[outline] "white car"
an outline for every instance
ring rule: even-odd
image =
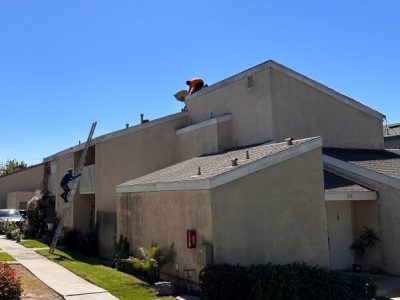
[[[3,231],[3,225],[7,220],[11,220],[10,221],[18,226],[21,221],[22,221],[22,217],[17,209],[0,209],[0,231]]]

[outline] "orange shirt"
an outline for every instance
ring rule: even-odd
[[[200,78],[195,78],[191,80],[190,81],[190,85],[191,87],[195,87],[195,85],[200,83],[204,83],[204,81]]]

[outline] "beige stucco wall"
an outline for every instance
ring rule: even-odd
[[[366,223],[376,231],[381,239],[381,243],[379,249],[373,251],[367,262],[374,267],[377,267],[385,271],[393,274],[400,275],[400,261],[397,256],[400,252],[400,194],[400,190],[394,188],[386,185],[351,173],[345,172],[344,175],[350,179],[367,187],[378,192],[378,199],[375,205],[371,202],[368,207],[364,206],[364,209],[359,212],[360,220]],[[376,209],[377,214],[373,213]]]
[[[211,235],[211,221],[210,190],[195,190],[191,191],[172,191],[119,194],[117,205],[117,228],[118,236],[122,234],[127,237],[130,243],[131,252],[142,246],[149,247],[153,241],[161,246],[168,247],[173,243],[177,254],[175,263],[178,263],[178,271],[175,264],[163,271],[172,275],[181,277],[184,269],[192,268],[196,269],[193,279],[197,281],[198,277],[198,273],[203,266],[198,265],[197,254],[197,249],[188,249],[186,243],[186,229],[192,229],[196,230],[197,238],[197,245],[201,245],[202,242],[210,242],[212,238]]]
[[[353,232],[353,237],[355,238],[359,237],[360,233],[364,228],[366,226],[372,229],[379,234],[381,232],[379,220],[379,208],[378,201],[351,201],[352,210]],[[382,266],[382,252],[378,249],[372,251],[368,256],[367,266],[365,266],[366,271],[367,269],[372,268],[371,270],[375,270],[381,266]]]
[[[271,69],[271,78],[275,140],[279,142],[288,137],[292,137],[296,139],[312,136],[319,136],[323,137],[324,146],[344,148],[383,148],[383,127],[382,120],[369,115],[362,111],[340,101],[327,94],[321,92],[314,88],[309,86],[274,69]]]
[[[178,161],[177,152],[177,142],[176,129],[181,128],[187,125],[187,118],[183,117],[174,119],[121,136],[96,144],[96,210],[105,210],[116,211],[116,194],[115,189],[116,185],[171,165]]]
[[[303,261],[310,264],[316,264],[329,267],[329,257],[327,227],[323,180],[321,149],[319,148],[229,183],[216,188],[212,193],[212,214],[214,257],[214,263],[228,263],[245,265],[270,263],[290,263],[294,261]]]
[[[108,257],[112,254],[113,243],[113,239],[115,235],[116,203],[116,185],[171,165],[178,162],[178,147],[176,129],[181,128],[186,126],[188,121],[184,114],[182,117],[169,120],[150,126],[144,127],[140,130],[134,131],[130,133],[100,142],[95,145],[96,179],[95,177],[96,193],[96,221],[99,225],[98,229],[99,233],[99,251],[101,256]]]
[[[215,154],[227,149],[231,148],[234,146],[231,133],[231,120],[214,124],[209,126],[203,127],[186,132],[177,134],[178,150],[178,155],[180,162],[191,158],[208,154]]]
[[[26,192],[28,191],[17,191],[15,192],[11,192],[7,194],[7,208],[12,209],[26,209],[26,203],[36,195],[35,191]]]
[[[272,113],[270,93],[270,77],[268,68],[265,68],[252,75],[255,83],[253,87],[248,87],[247,77],[237,80],[232,83],[225,85],[204,94],[198,96],[194,94],[193,98],[187,102],[189,117],[193,124],[201,122],[210,118],[211,114],[215,116],[231,113],[232,117],[231,124],[231,130],[233,143],[239,146],[265,142],[273,139]]]
[[[11,192],[20,191],[34,191],[40,188],[40,185],[43,178],[43,164],[38,164],[40,165],[33,166],[18,172],[8,175],[0,177],[0,208],[6,208],[7,204],[7,193]]]

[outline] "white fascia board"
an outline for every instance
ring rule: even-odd
[[[176,130],[176,135],[180,135],[186,133],[187,133],[203,128],[216,125],[219,123],[222,123],[231,120],[231,114],[227,114],[214,118],[212,118],[208,120],[195,124]]]
[[[322,147],[322,141],[321,137],[316,137],[304,143],[263,158],[254,162],[247,164],[209,179],[203,179],[186,181],[163,183],[131,185],[120,185],[116,187],[117,193],[148,192],[172,190],[198,190],[211,189],[261,170],[289,159],[312,150]]]
[[[378,198],[377,192],[373,191],[368,191],[348,192],[334,192],[326,191],[325,194],[325,201],[366,201],[377,200]]]
[[[183,190],[206,190],[210,189],[210,179],[199,179],[201,180],[185,181],[174,182],[160,183],[149,184],[127,185],[120,185],[116,187],[116,192],[119,193],[150,192],[162,191]]]
[[[90,145],[94,145],[98,143],[106,141],[123,135],[142,130],[166,122],[184,117],[185,117],[189,114],[186,112],[178,112],[180,113],[173,114],[144,123],[133,126],[102,135],[92,139]],[[84,149],[86,142],[71,147],[66,149],[47,157],[43,158],[43,163],[49,161],[53,160],[61,156],[71,153],[79,151]]]
[[[323,155],[324,167],[328,170],[339,171],[343,171],[354,174],[383,184],[400,190],[400,180],[383,174],[378,173],[362,167],[325,155]]]

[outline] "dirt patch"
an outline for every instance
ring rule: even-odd
[[[29,271],[24,267],[20,265],[12,265],[10,266],[16,270],[17,277],[21,278],[22,287],[24,291],[22,299],[63,299],[56,292],[51,289],[36,277]]]

